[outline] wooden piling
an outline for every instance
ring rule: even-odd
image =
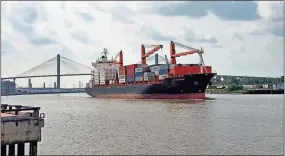
[[[6,156],[7,154],[7,148],[6,147],[8,146],[4,145],[1,145],[1,156]]]
[[[25,154],[25,144],[24,143],[20,143],[18,144],[18,148],[17,152],[18,156],[24,156]]]
[[[11,156],[15,156],[15,144],[10,144],[12,145],[9,145],[8,155]]]
[[[7,156],[7,154],[10,156],[15,156],[15,152],[19,156],[25,156],[25,143],[30,143],[29,154],[31,156],[37,156],[37,145],[40,140],[41,142],[41,127],[44,127],[44,114],[39,113],[40,107],[31,107],[19,105],[13,105],[1,104],[1,137],[2,135],[1,144],[1,156]],[[18,136],[19,133],[27,136]],[[17,143],[17,153],[16,151],[15,146]],[[31,112],[23,112],[25,111],[33,111]],[[7,149],[8,146],[8,151]]]
[[[30,142],[30,152],[29,150],[30,154],[28,155],[33,156],[37,156],[37,142]]]

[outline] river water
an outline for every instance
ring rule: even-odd
[[[249,155],[258,154],[270,154],[279,155],[283,154],[283,95],[206,95],[214,99],[205,101],[165,100],[156,101],[152,100],[129,100],[97,99],[91,98],[84,94],[62,94],[60,95],[35,95],[2,97],[2,103],[28,105],[41,107],[41,112],[45,113],[45,126],[43,129],[42,140],[39,144],[38,150],[39,154],[45,155],[58,154],[118,154],[122,155],[133,154],[186,154],[197,155],[201,154],[205,155],[214,154],[245,154]]]

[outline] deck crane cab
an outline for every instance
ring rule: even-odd
[[[152,45],[142,44],[141,47],[141,63],[145,65],[146,63],[146,58],[158,51],[158,50],[163,48],[163,45]],[[149,51],[146,53],[146,48],[153,48],[153,49]]]
[[[202,49],[202,46],[200,50],[195,48],[190,47],[174,41],[171,41],[170,44],[170,56],[171,60],[170,64],[176,64],[176,57],[184,56],[193,54],[198,53],[200,60],[199,64],[200,66],[200,72],[203,73],[203,66],[205,69],[206,70],[202,55],[204,52],[203,47]],[[188,50],[189,51],[178,53],[176,53],[175,47],[177,47],[175,46],[183,48]]]

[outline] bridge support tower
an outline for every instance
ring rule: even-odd
[[[61,55],[57,54],[57,88],[60,88],[60,56]]]

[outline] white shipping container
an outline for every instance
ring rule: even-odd
[[[144,77],[144,81],[148,81],[149,79],[149,77]]]
[[[125,79],[119,79],[119,83],[125,83],[126,82]]]
[[[155,73],[154,71],[155,75],[159,75],[159,71],[155,71]]]
[[[158,71],[160,69],[159,66],[154,66],[150,67],[151,71]]]
[[[135,68],[135,72],[142,72],[142,68]]]
[[[95,85],[101,84],[98,82],[94,82]]]
[[[168,77],[168,75],[159,75],[159,80],[162,80]]]
[[[263,88],[268,89],[268,85],[263,85]]]

